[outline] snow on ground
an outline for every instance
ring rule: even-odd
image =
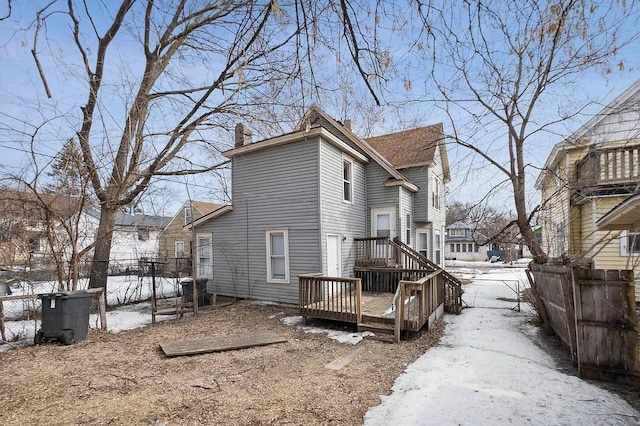
[[[303,324],[303,320],[302,316],[292,316],[283,318],[280,320],[286,325],[291,326],[295,325],[299,329],[306,333],[317,334],[322,333],[327,334],[328,337],[341,343],[345,343],[354,345],[360,342],[365,337],[374,335],[374,333],[368,332],[352,332],[322,328],[301,325]]]
[[[138,303],[133,303],[150,299],[152,294],[151,277],[146,277],[139,279],[136,275],[108,277],[108,284],[107,301],[110,306],[122,305],[116,309],[107,312],[107,323],[109,332],[116,332],[141,327],[151,323],[151,306],[150,302]],[[5,315],[7,319],[5,325],[7,338],[12,345],[0,345],[0,352],[6,351],[13,346],[21,346],[33,344],[33,339],[36,332],[40,327],[40,321],[33,319],[23,319],[32,317],[28,312],[34,312],[40,309],[40,299],[30,300],[12,300],[3,302]],[[11,286],[12,294],[39,294],[57,292],[57,282],[48,281],[31,283],[19,282]],[[173,301],[179,286],[175,279],[161,278],[156,278],[156,292],[159,299],[166,299]],[[100,326],[97,313],[90,316],[89,324],[92,329]],[[86,288],[89,280],[81,280],[79,288]],[[174,316],[161,316],[156,319],[160,321],[174,318]]]
[[[495,309],[477,307],[463,310],[460,316],[446,316],[446,331],[439,345],[431,349],[407,368],[394,384],[391,395],[382,397],[382,403],[368,411],[365,417],[365,425],[386,425],[390,424],[413,425],[433,424],[446,425],[541,424],[552,425],[592,424],[597,425],[634,425],[640,423],[640,414],[618,396],[571,375],[561,372],[552,357],[533,342],[539,330],[528,322],[531,313],[517,312],[507,308]],[[500,272],[481,274],[481,279],[465,289],[475,288],[476,294],[489,298],[500,281],[521,279],[523,271],[505,269]],[[491,284],[491,279],[498,281]]]

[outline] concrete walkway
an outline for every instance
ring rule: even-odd
[[[508,310],[476,307],[464,310],[461,316],[445,316],[446,330],[439,346],[431,349],[415,362],[397,379],[390,396],[383,397],[380,405],[369,410],[365,418],[365,425],[483,425],[520,424],[555,425],[640,425],[640,414],[620,397],[561,370],[552,357],[535,343],[539,329],[527,322],[532,315]],[[481,295],[488,284],[477,282],[470,289]]]

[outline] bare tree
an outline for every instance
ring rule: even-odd
[[[422,58],[436,65],[424,78],[435,83],[430,101],[436,101],[448,116],[453,130],[450,136],[456,143],[472,151],[500,173],[511,192],[515,209],[515,223],[537,262],[545,263],[548,257],[534,236],[531,222],[540,206],[529,206],[527,196],[527,179],[538,172],[530,163],[537,138],[553,135],[559,124],[580,114],[585,104],[576,105],[574,90],[589,72],[611,73],[614,68],[624,69],[616,54],[638,38],[638,32],[632,30],[638,23],[638,4],[634,2],[595,3],[582,0],[541,1],[533,0],[511,2],[489,1],[467,1],[462,4],[443,2],[416,3],[424,26],[428,28],[431,47]]]
[[[68,121],[77,123],[76,134],[86,171],[101,212],[90,278],[90,287],[105,287],[116,212],[139,198],[157,178],[200,173],[214,170],[225,164],[217,155],[224,147],[219,138],[220,131],[229,130],[238,120],[259,122],[273,109],[282,104],[281,93],[290,93],[297,84],[303,92],[317,85],[312,54],[316,48],[336,38],[328,29],[338,28],[357,71],[372,94],[384,65],[377,46],[364,40],[365,29],[359,25],[358,17],[361,11],[366,17],[366,2],[347,1],[273,0],[251,1],[123,0],[117,4],[53,0],[38,11],[30,30],[33,35],[32,51],[38,77],[48,96],[55,99],[61,78],[82,82],[84,97],[69,104]],[[60,47],[71,39],[74,51]],[[74,116],[76,107],[82,116]],[[205,148],[214,156],[204,155]]]

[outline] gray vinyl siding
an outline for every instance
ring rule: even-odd
[[[437,149],[434,155],[434,163],[433,167],[429,168],[428,194],[427,203],[428,201],[428,220],[434,224],[434,229],[439,229],[442,235],[442,230],[445,226],[446,204],[443,175],[444,174],[441,162],[440,151],[441,150]],[[440,199],[440,207],[438,210],[432,206],[431,199],[431,193],[433,189],[433,180],[434,176],[438,178],[441,184]]]
[[[298,274],[321,273],[319,232],[318,191],[319,170],[318,163],[318,140],[273,147],[236,157],[232,161],[232,194],[233,210],[198,227],[196,231],[200,233],[212,232],[213,236],[213,278],[207,285],[209,292],[221,295],[289,303],[298,303]],[[288,229],[290,284],[267,283],[266,230]]]
[[[419,187],[418,192],[413,194],[414,200],[414,217],[413,219],[414,223],[426,223],[428,220],[428,207],[430,200],[428,180],[429,174],[429,168],[426,166],[422,166],[418,167],[413,167],[401,170],[402,173],[412,182]]]
[[[367,200],[366,223],[366,227],[367,235],[371,233],[371,208],[394,206],[396,211],[396,236],[401,231],[398,228],[398,217],[400,213],[398,208],[399,204],[399,186],[394,186],[388,187],[383,184],[391,175],[378,164],[372,161],[366,165],[366,188]]]
[[[319,116],[316,119],[313,124],[315,125],[319,124],[327,130],[333,135],[361,154],[366,155],[360,147],[356,145],[346,136],[341,131],[337,129],[325,119]]]
[[[413,194],[405,188],[400,187],[400,221],[400,225],[401,231],[399,235],[402,241],[414,247],[415,239],[415,226],[413,226]],[[406,242],[406,232],[407,226],[411,229],[411,240]],[[411,215],[411,220],[407,225],[406,218],[407,213]]]
[[[323,141],[320,145],[320,206],[322,257],[322,272],[326,275],[328,270],[327,265],[327,234],[336,234],[341,236],[341,273],[343,277],[353,276],[353,270],[356,256],[354,242],[354,238],[367,236],[365,225],[366,208],[365,171],[364,165],[351,158],[353,169],[353,204],[343,202],[343,153],[332,145]]]

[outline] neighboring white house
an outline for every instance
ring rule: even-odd
[[[480,244],[487,238],[485,236],[475,231],[474,227],[463,222],[458,221],[446,227],[445,246],[445,258],[449,260],[480,261],[487,261],[487,256],[488,246]]]
[[[109,262],[111,271],[123,270],[128,267],[137,267],[139,260],[143,258],[157,258],[159,251],[159,238],[165,226],[171,221],[172,217],[121,213],[116,214],[115,225]],[[85,236],[80,243],[80,247],[85,247],[89,243],[95,241],[101,212],[91,209],[87,209],[83,219],[85,226]]]

